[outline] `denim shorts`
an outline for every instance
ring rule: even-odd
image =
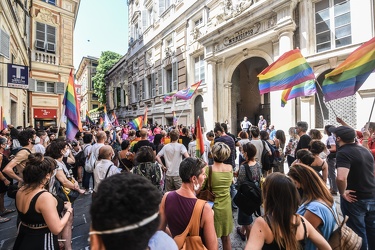
[[[242,226],[243,224],[243,226],[250,225],[253,223],[253,219],[252,216],[249,216],[242,212],[241,209],[238,209],[238,224]]]

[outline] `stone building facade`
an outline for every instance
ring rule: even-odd
[[[172,111],[177,113],[179,124],[189,125],[194,123],[196,116],[200,116],[206,130],[212,129],[215,121],[229,121],[232,133],[238,133],[240,122],[246,115],[253,124],[257,124],[259,115],[263,115],[268,122],[285,131],[299,120],[307,121],[311,128],[322,128],[327,124],[335,124],[336,115],[342,118],[354,127],[360,127],[368,118],[374,98],[373,75],[368,79],[356,95],[325,103],[319,87],[318,95],[290,100],[285,107],[281,107],[281,90],[262,95],[259,94],[257,75],[284,53],[298,47],[315,72],[318,84],[322,84],[324,75],[339,65],[353,51],[363,43],[374,36],[374,0],[353,1],[347,0],[223,0],[190,1],[174,0],[130,0],[129,5],[129,52],[107,73],[108,108],[115,109],[118,117],[126,121],[142,114],[147,106],[149,122],[172,125]],[[163,95],[183,89],[190,86],[201,79],[202,83],[192,99],[185,101],[174,98],[171,103],[162,102]]]
[[[37,128],[39,127],[58,126],[61,120],[62,110],[62,103],[71,68],[74,75],[73,56],[73,34],[79,7],[80,0],[64,0],[60,1],[54,0],[40,0],[38,1],[32,1],[33,4],[30,10],[30,51],[31,57],[30,78],[31,78],[29,90],[29,118],[28,123]]]

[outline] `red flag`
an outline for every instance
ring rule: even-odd
[[[147,126],[148,122],[147,114],[148,110],[148,107],[146,106],[143,119],[143,123],[140,128],[142,128],[142,126]]]
[[[196,131],[196,156],[197,158],[201,158],[204,152],[204,144],[202,132],[199,116],[198,115],[195,129]]]

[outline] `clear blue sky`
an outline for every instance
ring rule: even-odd
[[[127,0],[81,0],[78,15],[74,32],[74,66],[77,70],[83,56],[89,56],[100,57],[102,51],[112,51],[123,55],[127,52],[128,46],[128,11]]]

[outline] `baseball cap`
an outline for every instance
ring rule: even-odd
[[[336,137],[340,137],[344,142],[353,142],[356,136],[356,133],[354,129],[348,126],[340,126],[338,127],[331,127],[329,130],[330,132],[335,134]]]
[[[116,131],[120,131],[121,129],[121,127],[116,127]]]
[[[88,130],[88,127],[87,126],[83,126],[82,129],[86,131]]]

